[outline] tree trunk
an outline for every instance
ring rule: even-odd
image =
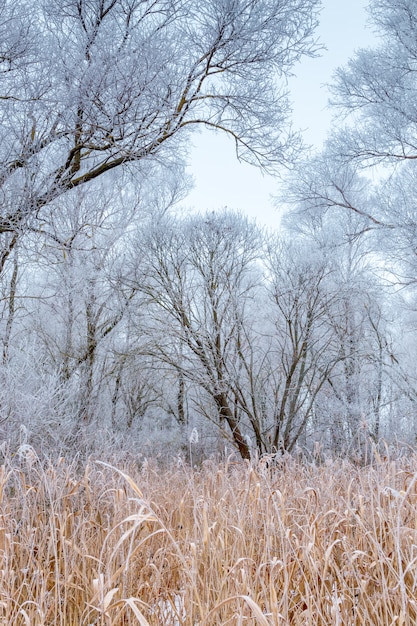
[[[234,417],[233,413],[228,404],[226,394],[222,393],[215,396],[214,399],[219,410],[220,417],[226,420],[232,433],[233,439],[237,447],[242,458],[250,460],[251,457],[249,447],[247,442],[240,430],[238,420]]]
[[[10,284],[10,288],[8,308],[8,316],[7,320],[4,340],[3,345],[3,363],[6,363],[8,359],[9,347],[12,331],[15,314],[15,302],[17,285],[18,271],[19,267],[18,264],[18,260],[17,249],[15,251],[14,260],[13,271]]]

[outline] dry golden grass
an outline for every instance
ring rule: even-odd
[[[319,467],[307,467],[288,460],[285,467],[269,470],[237,463],[218,465],[207,463],[198,472],[181,465],[170,471],[159,471],[151,465],[115,469],[103,463],[90,462],[83,473],[63,460],[53,465],[44,465],[29,448],[23,461],[5,463],[0,472],[0,624],[17,626],[56,625],[72,626],[137,624],[206,626],[231,625],[411,625],[417,623],[417,459],[376,462],[373,467],[357,468],[346,462],[332,462]]]

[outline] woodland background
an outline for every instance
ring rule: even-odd
[[[333,103],[337,116],[323,152],[311,153],[290,126],[291,107],[285,84],[299,58],[321,51],[314,35],[320,8],[318,0],[62,0],[33,2],[0,0],[0,425],[4,451],[31,444],[39,453],[83,455],[119,451],[139,457],[181,455],[192,461],[234,450],[244,458],[285,451],[317,459],[333,454],[363,460],[372,444],[416,444],[416,309],[417,7],[412,0],[372,0],[369,11],[378,39],[375,48],[360,51],[334,75]],[[196,215],[182,207],[191,184],[184,170],[191,133],[201,126],[227,134],[235,143],[238,157],[279,176],[279,203],[286,213],[279,233],[269,232],[237,212],[222,210]]]

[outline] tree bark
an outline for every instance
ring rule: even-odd
[[[219,410],[219,414],[221,418],[225,419],[229,427],[236,445],[242,458],[250,460],[251,456],[248,444],[241,432],[238,421],[234,416],[232,411],[229,406],[226,396],[223,392],[213,397]]]

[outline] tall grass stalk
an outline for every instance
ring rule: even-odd
[[[282,468],[269,469],[238,463],[205,463],[199,471],[183,464],[165,472],[148,463],[141,467],[114,467],[106,463],[91,462],[82,470],[61,458],[56,464],[42,463],[28,446],[22,459],[7,460],[0,470],[0,624],[14,626],[119,626],[130,624],[157,626],[279,625],[284,626],[413,624],[417,623],[417,458],[392,462],[379,460],[372,467],[358,468],[344,461],[330,462],[318,467],[301,465],[289,459]]]

